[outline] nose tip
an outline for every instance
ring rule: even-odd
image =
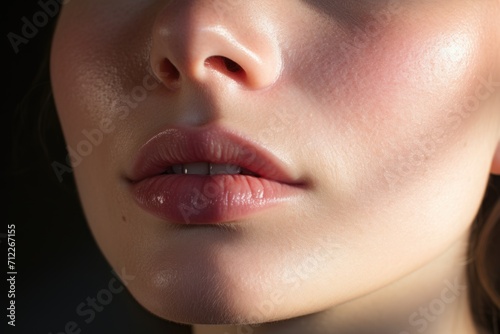
[[[237,21],[243,15],[233,15],[229,18],[219,16],[205,7],[196,5],[192,0],[188,5],[181,5],[175,1],[163,9],[158,16],[153,31],[152,45],[150,61],[153,71],[166,87],[173,90],[179,89],[186,80],[190,80],[210,84],[215,84],[217,78],[236,83],[248,89],[263,89],[275,83],[282,72],[282,64],[281,51],[270,23],[265,21],[265,17],[253,18]]]

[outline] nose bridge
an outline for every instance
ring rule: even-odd
[[[191,80],[206,83],[213,79],[213,75],[218,74],[231,81],[235,81],[249,89],[262,89],[274,83],[280,77],[282,66],[281,50],[271,19],[264,13],[259,13],[250,5],[251,1],[228,1],[228,6],[217,8],[214,3],[222,4],[225,0],[219,0],[208,5],[206,0],[194,1],[174,1],[169,2],[158,14],[152,33],[151,65],[153,70],[168,88],[175,89],[182,87],[183,80]]]

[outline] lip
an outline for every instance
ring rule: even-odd
[[[235,133],[220,127],[213,127],[204,129],[182,128],[168,128],[147,141],[139,150],[128,177],[132,194],[139,206],[146,211],[168,222],[182,224],[215,224],[235,222],[279,204],[294,201],[300,194],[303,183],[289,171],[285,163],[263,147]],[[191,175],[165,174],[166,169],[174,165],[197,162],[237,165],[258,175]]]

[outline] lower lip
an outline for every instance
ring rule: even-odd
[[[244,175],[217,175],[213,176],[191,175],[160,175],[140,181],[132,185],[132,191],[137,202],[143,209],[164,220],[180,224],[212,224],[233,222],[269,208],[277,204],[292,200],[298,193],[298,188],[293,186],[270,180]]]

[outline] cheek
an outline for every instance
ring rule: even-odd
[[[104,3],[91,0],[89,1],[72,1],[65,6],[53,40],[51,60],[51,74],[58,111],[67,135],[68,142],[82,139],[80,132],[86,127],[99,127],[101,122],[110,118],[114,120],[118,117],[119,102],[126,102],[124,96],[129,95],[135,86],[141,85],[147,72],[146,67],[148,60],[147,54],[151,24],[148,24],[155,9],[152,5],[147,11],[140,6],[147,6],[147,1],[136,2],[132,1],[124,1],[120,3],[115,0]],[[131,10],[131,6],[143,15],[137,15]]]
[[[473,160],[480,162],[483,170],[476,170],[484,174],[487,170],[485,136],[478,136],[477,129],[482,127],[491,116],[487,106],[493,95],[485,83],[491,78],[490,58],[488,49],[479,36],[481,32],[464,29],[444,31],[441,35],[420,30],[400,34],[407,38],[397,37],[398,33],[392,34],[386,43],[381,43],[372,55],[371,62],[367,59],[361,63],[359,72],[367,73],[362,80],[356,80],[357,87],[351,99],[358,102],[363,97],[355,95],[360,93],[370,98],[370,104],[361,110],[354,111],[356,120],[353,126],[358,128],[358,133],[366,133],[364,145],[372,151],[384,167],[384,178],[391,186],[438,176],[439,172],[454,173],[458,169]],[[476,152],[469,150],[467,146],[476,148]]]
[[[484,132],[493,115],[487,104],[493,96],[485,83],[489,80],[494,56],[481,36],[489,36],[489,32],[483,31],[479,22],[467,18],[459,25],[434,22],[425,27],[411,22],[396,22],[364,47],[358,48],[354,56],[335,63],[332,58],[343,59],[336,48],[332,48],[324,66],[305,66],[314,80],[302,84],[310,88],[312,98],[309,102],[312,110],[319,110],[321,123],[315,120],[314,135],[303,133],[305,144],[302,154],[306,155],[320,147],[325,148],[324,162],[318,165],[331,166],[332,174],[318,181],[317,186],[325,196],[321,200],[333,221],[346,221],[343,237],[354,242],[362,238],[356,227],[372,233],[363,240],[363,249],[376,249],[381,240],[385,240],[387,249],[403,249],[398,256],[423,260],[435,255],[466,230],[478,209],[489,173],[488,157],[492,156],[493,131]],[[345,219],[356,211],[357,221]],[[434,243],[428,242],[429,235],[436,236]]]
[[[122,139],[132,136],[131,129],[140,121],[133,112],[158,85],[146,69],[147,59],[149,25],[150,17],[155,10],[152,5],[146,12],[140,6],[146,6],[147,2],[124,1],[119,3],[115,0],[104,3],[91,1],[72,1],[65,6],[53,40],[51,59],[51,73],[54,96],[74,170],[84,204],[96,196],[100,196],[103,203],[113,195],[96,192],[95,189],[112,189],[113,183],[119,182],[115,167],[120,156],[126,152],[129,141]],[[145,15],[137,15],[130,10],[131,5]],[[116,176],[113,178],[102,176],[106,174]],[[88,212],[98,210],[94,208]]]
[[[470,19],[463,24],[450,26],[443,24],[430,23],[427,29],[420,24],[398,23],[384,30],[370,43],[351,51],[355,57],[345,58],[335,50],[331,51],[335,58],[347,60],[326,67],[310,68],[314,80],[308,86],[324,83],[322,90],[314,92],[314,100],[321,102],[319,109],[328,121],[323,123],[323,135],[331,139],[334,128],[336,144],[349,159],[358,160],[358,175],[372,175],[372,190],[384,189],[388,182],[406,182],[424,177],[428,170],[438,170],[450,165],[452,154],[456,160],[461,148],[469,139],[474,140],[472,133],[485,122],[487,112],[485,106],[493,94],[485,84],[491,77],[492,54],[482,37],[486,32],[481,31],[481,24]],[[345,170],[346,175],[352,174],[353,163],[344,164],[351,172]]]
[[[150,91],[158,86],[157,82],[146,77],[144,49],[146,51],[148,25],[140,20],[147,21],[147,14],[138,18],[126,10],[126,0],[119,4],[114,0],[98,4],[95,0],[85,1],[74,0],[67,4],[60,18],[53,41],[51,59],[51,73],[54,96],[59,116],[74,169],[78,189],[87,219],[99,243],[105,247],[105,255],[115,259],[121,258],[121,254],[126,253],[125,244],[109,240],[129,240],[124,228],[119,228],[114,222],[124,215],[121,211],[128,207],[122,203],[124,195],[117,191],[116,186],[121,181],[116,169],[117,161],[121,154],[128,151],[127,142],[123,137],[131,136],[129,124],[138,125],[127,103],[137,103],[123,97],[132,95],[133,87],[146,87]],[[147,1],[143,1],[133,6],[144,5]]]

